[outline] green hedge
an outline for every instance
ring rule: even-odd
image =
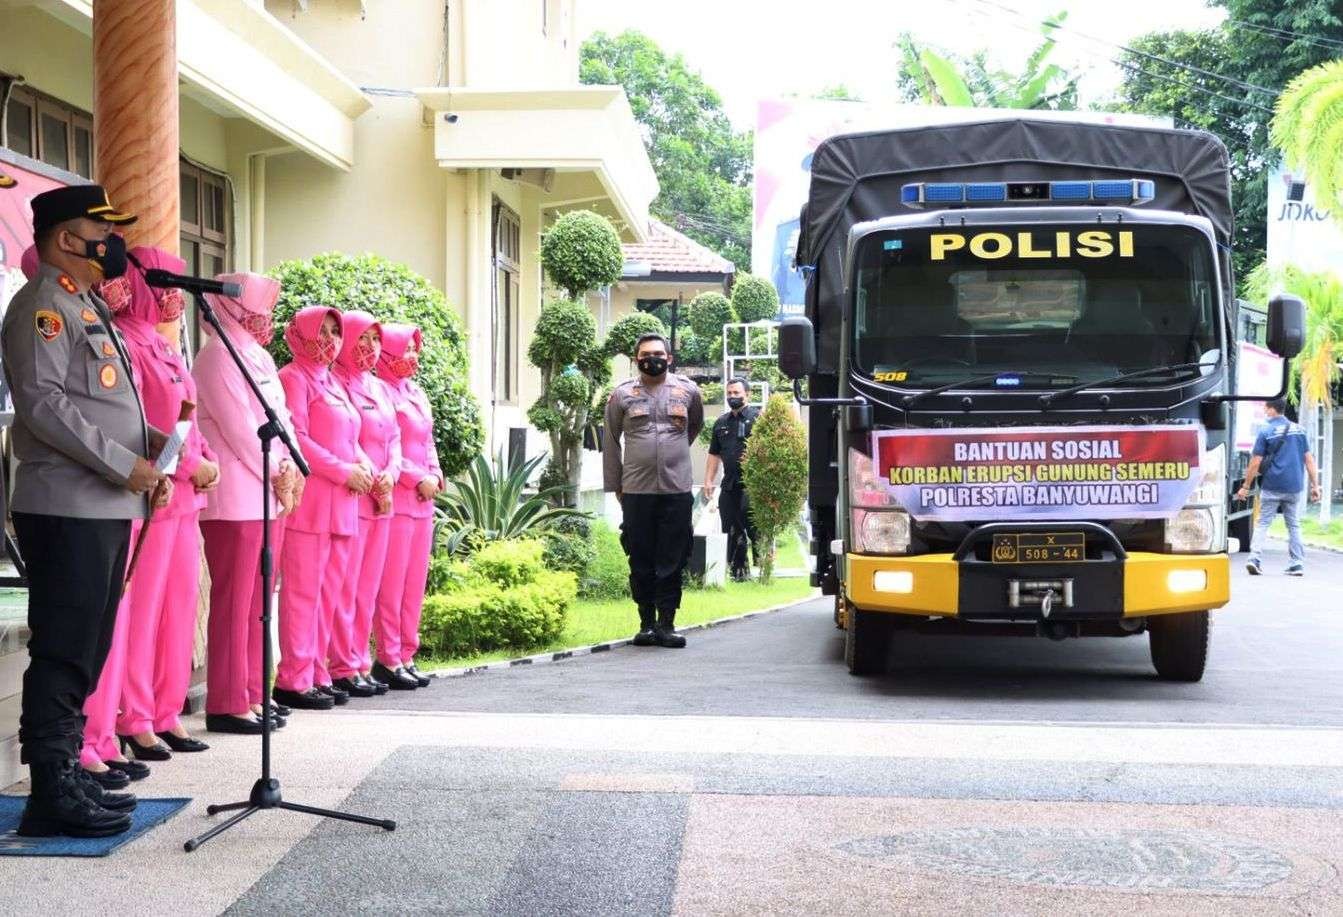
[[[577,579],[574,573],[547,569],[544,559],[545,546],[537,540],[492,542],[464,561],[453,563],[434,580],[444,590],[426,597],[420,626],[425,646],[438,656],[459,657],[500,650],[528,650],[551,643],[563,633],[567,613],[577,598]]]
[[[283,261],[270,272],[282,285],[274,317],[276,333],[269,349],[280,367],[292,359],[282,332],[296,311],[309,305],[325,305],[341,310],[364,309],[383,321],[411,323],[422,329],[424,347],[416,380],[427,393],[434,417],[434,436],[442,469],[449,478],[462,471],[483,447],[484,430],[479,406],[469,388],[466,338],[460,321],[440,291],[406,266],[372,254],[354,256],[331,252],[305,260]]]
[[[598,521],[591,526],[591,543],[594,550],[594,558],[588,563],[587,573],[580,584],[580,594],[586,599],[621,599],[629,596],[629,570],[627,558],[621,546],[619,533],[604,522]]]

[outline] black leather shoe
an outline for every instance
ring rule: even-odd
[[[367,675],[360,675],[359,678],[362,682],[371,687],[375,694],[379,696],[387,694],[390,686],[385,682]]]
[[[656,613],[652,607],[639,607],[640,629],[631,641],[634,646],[646,647],[656,645],[658,641],[656,631]]]
[[[130,779],[128,775],[118,770],[109,768],[108,770],[100,771],[85,770],[86,775],[93,780],[105,790],[112,791],[123,789],[129,785]]]
[[[364,684],[362,681],[358,681],[353,677],[346,677],[338,679],[333,682],[333,686],[348,693],[351,697],[366,698],[374,696],[375,692],[372,686]]]
[[[659,611],[657,625],[655,630],[658,646],[666,648],[685,648],[687,639],[675,632],[674,625],[675,609]]]
[[[129,752],[138,761],[166,761],[171,759],[172,755],[170,749],[160,741],[151,746],[143,746],[136,742],[134,738],[129,736],[118,736],[121,743],[123,753]]]
[[[206,729],[211,732],[245,735],[257,735],[263,731],[263,723],[253,715],[241,716],[226,714],[206,714]]]
[[[188,753],[202,752],[208,750],[210,746],[206,743],[191,737],[180,737],[169,731],[155,733],[175,752]]]
[[[316,688],[312,688],[302,693],[281,688],[274,688],[274,694],[276,698],[290,708],[298,710],[331,710],[335,704],[334,698],[319,692]]]
[[[289,707],[272,702],[270,710],[273,715],[283,718],[285,718],[291,715],[292,711]]]
[[[318,685],[313,688],[319,693],[332,699],[334,705],[339,706],[347,704],[350,698],[349,693],[330,685]]]
[[[44,837],[62,835],[76,837],[106,837],[125,832],[131,825],[131,816],[124,812],[111,811],[97,804],[84,790],[76,772],[83,770],[74,761],[46,763],[35,763],[30,766],[32,789],[17,830],[18,835],[28,837]]]
[[[413,662],[403,667],[405,671],[418,682],[419,687],[428,687],[432,681],[431,677],[420,672]]]
[[[121,761],[111,760],[104,762],[109,769],[124,773],[130,781],[138,781],[146,778],[152,773],[148,766],[134,760]]]
[[[79,788],[89,800],[106,810],[121,813],[128,813],[136,808],[137,800],[135,794],[115,792],[102,786],[95,776],[81,767],[76,775]]]
[[[412,676],[402,667],[392,670],[377,661],[372,668],[372,677],[379,681],[387,684],[390,690],[404,691],[416,689],[420,686],[418,680]]]

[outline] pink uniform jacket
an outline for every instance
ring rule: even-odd
[[[343,344],[331,373],[344,388],[351,402],[360,412],[359,444],[371,462],[375,478],[389,472],[394,482],[399,478],[402,459],[401,439],[396,410],[387,386],[370,371],[359,370],[354,361],[354,352],[359,336],[372,327],[381,328],[371,314],[356,309],[342,313]],[[360,517],[371,518],[377,516],[375,499],[371,494],[358,497]]]
[[[255,432],[266,422],[262,408],[211,326],[203,324],[208,338],[195,360],[193,371],[199,394],[198,415],[202,432],[217,454],[221,470],[220,486],[210,494],[201,520],[245,521],[262,519],[260,442]],[[242,273],[219,278],[243,286],[240,300],[210,294],[208,298],[225,331],[281,422],[293,431],[278,373],[270,353],[239,323],[245,313],[269,317],[279,294],[279,281],[256,274]],[[271,474],[275,475],[289,450],[277,439],[271,449]],[[279,506],[271,490],[271,518],[278,516]]]
[[[412,378],[398,378],[392,371],[392,364],[403,357],[412,339],[418,346],[422,333],[412,325],[386,324],[382,328],[382,354],[378,368],[379,378],[384,381],[392,399],[401,436],[401,456],[400,473],[394,492],[394,514],[424,519],[433,515],[433,502],[420,499],[415,488],[424,477],[436,477],[444,484],[433,435],[433,420],[427,395]]]
[[[294,356],[293,361],[280,369],[279,374],[299,447],[312,470],[300,504],[288,520],[289,528],[305,532],[352,536],[358,533],[359,496],[349,490],[346,483],[358,464],[373,465],[358,443],[361,416],[327,366],[321,366],[303,353],[303,339],[315,340],[326,315],[340,316],[338,310],[317,306],[300,310],[285,333]]]
[[[171,432],[178,419],[182,401],[197,402],[196,386],[183,358],[156,330],[155,325],[160,320],[159,299],[164,291],[150,290],[139,270],[132,266],[126,276],[130,283],[132,292],[128,306],[114,316],[114,321],[126,342],[148,423],[165,432]],[[155,512],[156,518],[168,518],[199,510],[206,505],[206,495],[196,493],[190,479],[204,458],[214,461],[216,457],[201,432],[198,415],[193,415],[190,434],[182,448],[173,478],[175,492],[169,505]],[[156,268],[180,274],[186,270],[186,262],[157,249],[137,246],[132,253],[146,270]]]

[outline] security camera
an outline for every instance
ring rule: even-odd
[[[454,113],[445,114],[444,119],[447,123],[452,124],[458,123],[459,116]]]

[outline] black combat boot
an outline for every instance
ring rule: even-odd
[[[80,789],[90,801],[107,810],[120,813],[128,813],[134,810],[137,804],[137,797],[132,793],[117,792],[103,786],[94,776],[81,767],[76,769],[76,775]]]
[[[675,632],[674,627],[675,609],[657,611],[657,625],[655,629],[657,645],[666,648],[685,648],[687,639]]]
[[[650,646],[657,645],[658,641],[656,630],[656,611],[651,607],[639,607],[640,631],[631,639],[634,646]]]
[[[74,761],[30,763],[32,788],[17,831],[19,836],[42,837],[61,835],[76,837],[106,837],[124,832],[131,827],[131,815],[102,808],[83,792],[76,772],[82,769]]]

